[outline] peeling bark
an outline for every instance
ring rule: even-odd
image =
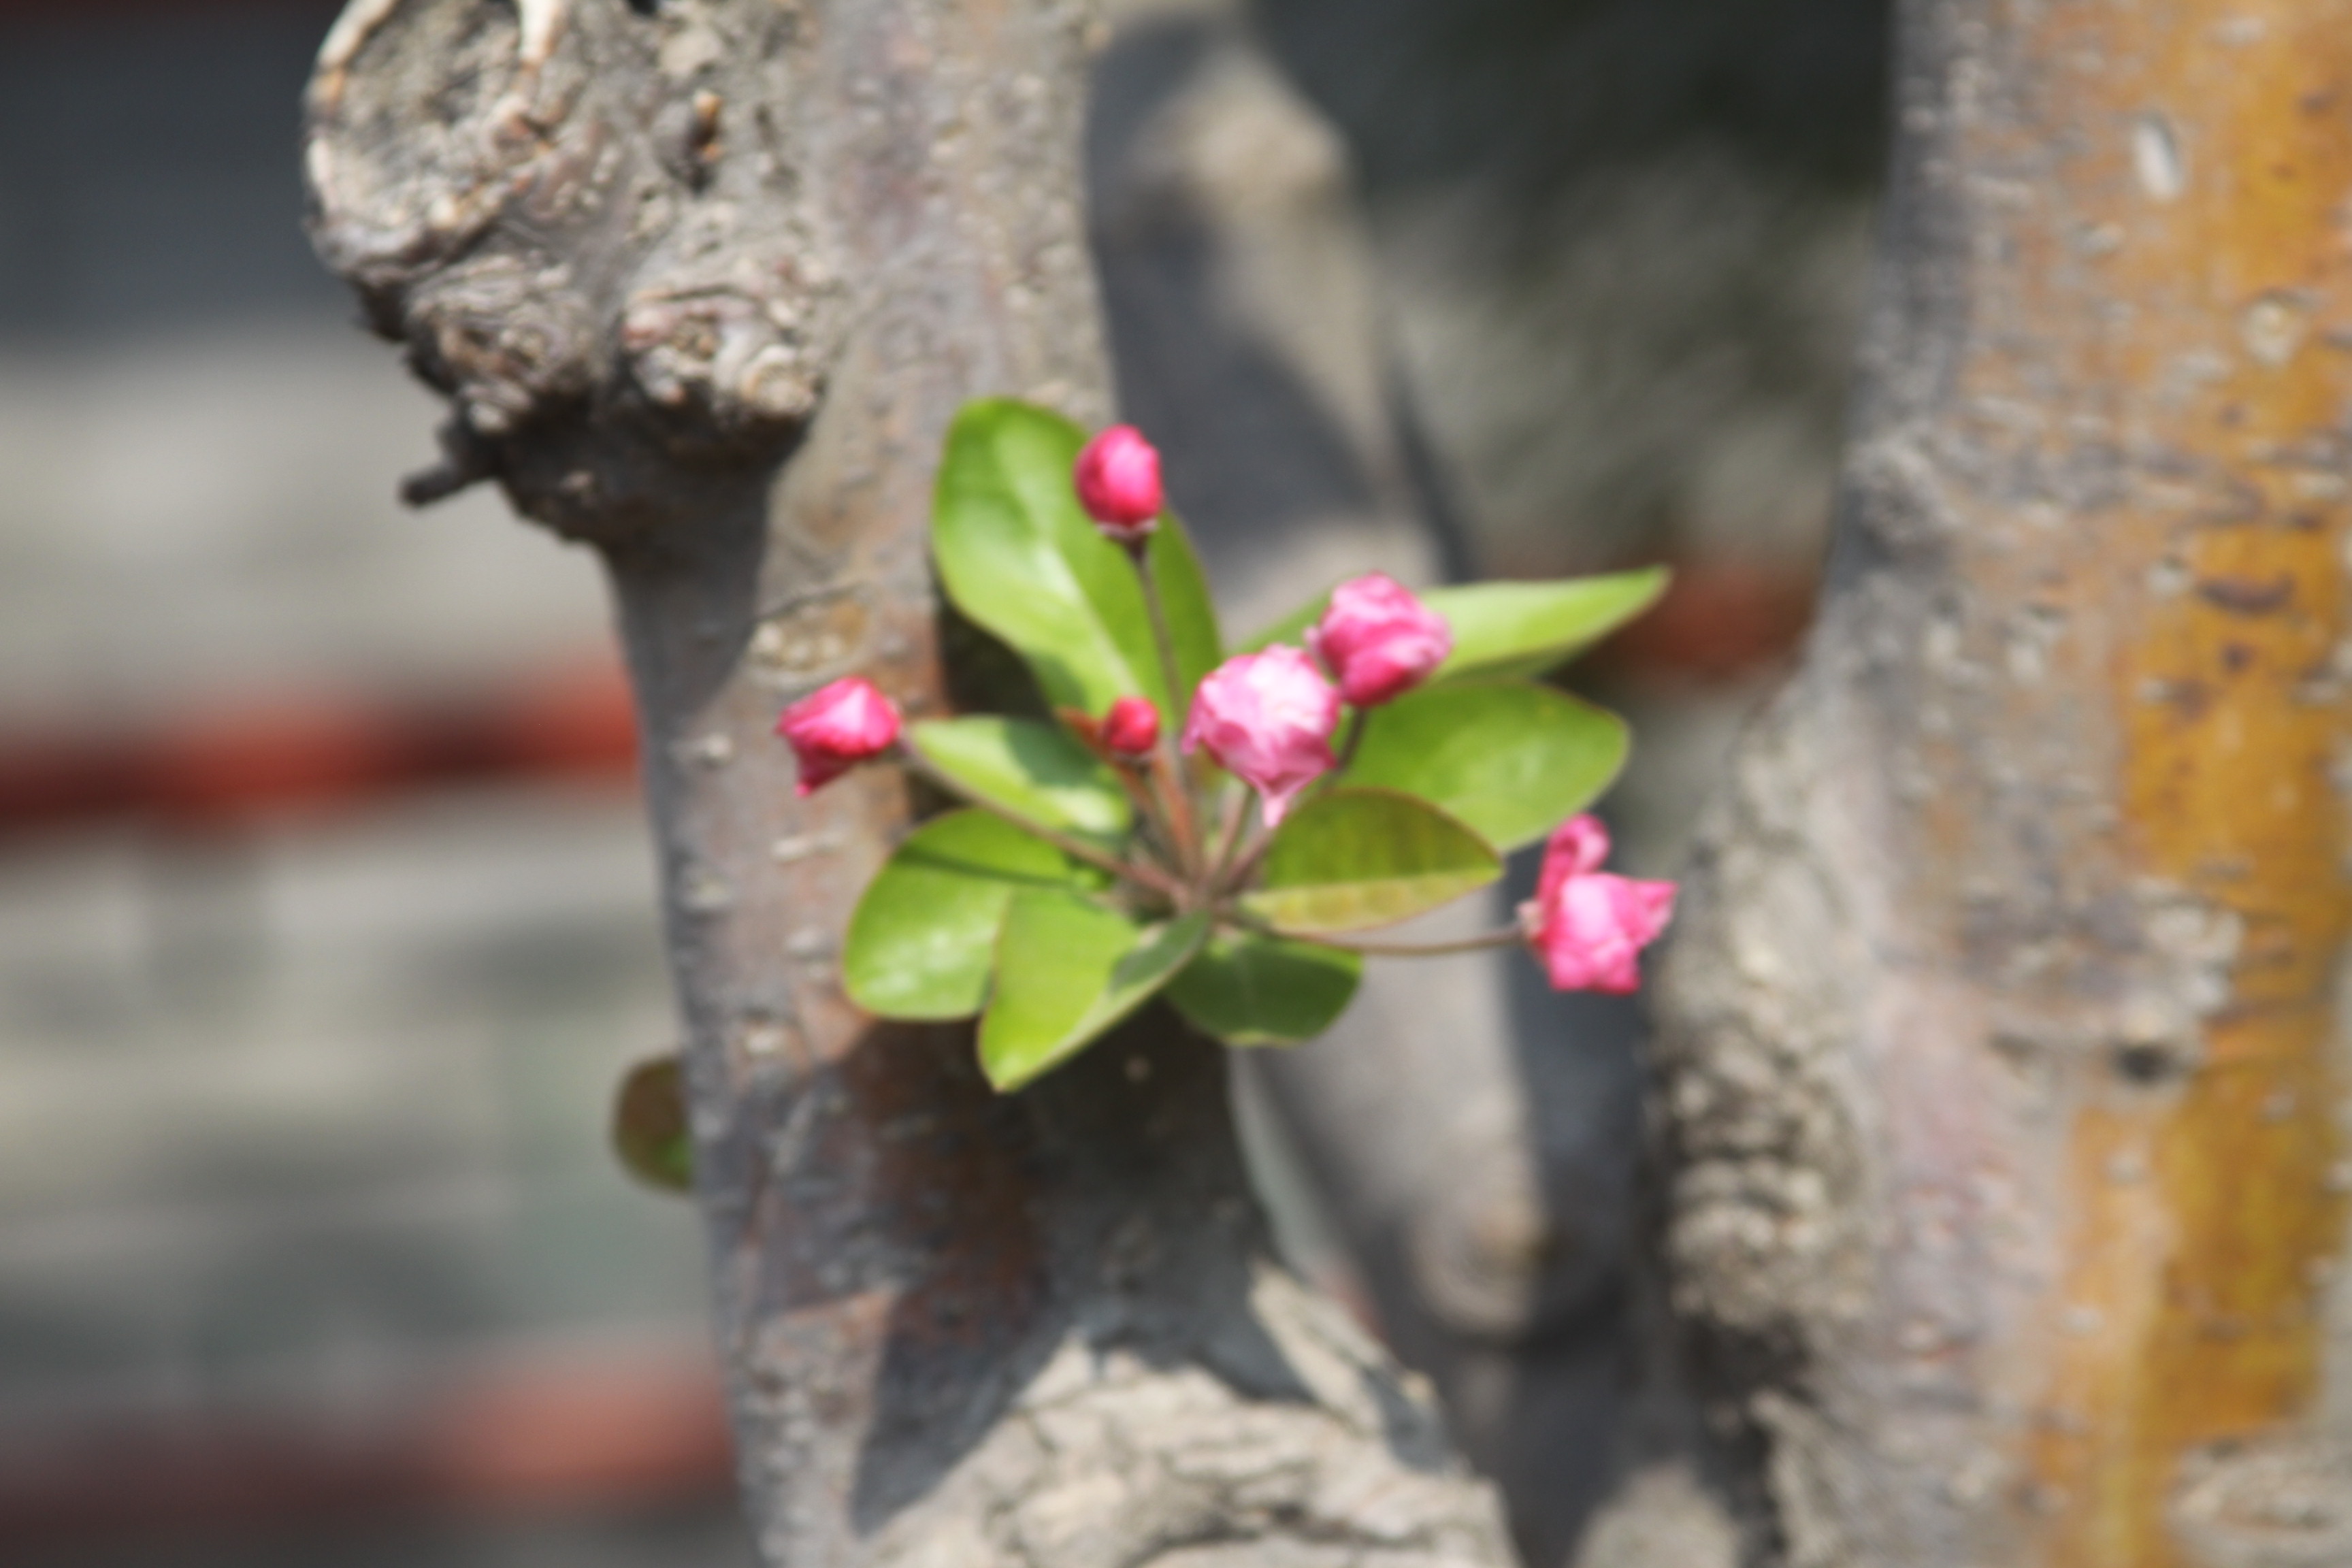
[[[1655,1110],[1670,1185],[1664,1258],[1757,1562],[1820,1567],[2315,1565],[2347,1560],[2344,1310],[2328,1285],[2343,1239],[2345,1078],[2336,983],[2352,909],[2345,871],[2346,437],[2352,318],[2342,203],[2352,172],[2352,6],[2320,3],[1990,5],[1916,0],[1903,9],[1895,167],[1827,599],[1801,674],[1748,742],[1705,837],[1665,989]]]
[[[494,478],[520,510],[607,561],[638,699],[673,960],[685,1015],[699,1193],[713,1230],[719,1304],[748,1505],[771,1564],[1496,1564],[1504,1559],[1492,1497],[1458,1471],[1417,1389],[1321,1302],[1271,1268],[1228,1127],[1222,1056],[1159,1014],[1017,1097],[992,1097],[976,1073],[968,1029],[874,1026],[842,998],[834,963],[848,908],[914,807],[898,778],[867,772],[796,803],[787,757],[767,731],[782,702],[854,668],[920,712],[945,704],[947,678],[975,679],[982,650],[938,620],[924,546],[931,473],[947,420],[967,396],[1013,391],[1099,421],[1106,401],[1076,169],[1083,66],[1097,24],[1084,5],[1054,0],[356,0],[329,39],[311,93],[307,161],[320,252],[359,289],[369,320],[452,405],[442,465],[409,482],[418,500]]]

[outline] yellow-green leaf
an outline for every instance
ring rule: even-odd
[[[1045,826],[1108,838],[1123,834],[1132,821],[1132,805],[1112,772],[1058,724],[987,715],[916,722],[908,731],[908,742],[928,762],[974,797],[996,803]]]
[[[1422,800],[1392,790],[1349,787],[1318,795],[1295,810],[1276,832],[1265,859],[1260,887],[1242,900],[1249,910],[1284,931],[1313,933],[1346,931],[1389,924],[1438,907],[1497,879],[1501,863],[1494,849],[1458,820]]]
[[[1434,804],[1504,852],[1534,841],[1598,797],[1622,767],[1629,746],[1626,726],[1617,716],[1550,688],[1517,680],[1486,680],[1426,688],[1370,711],[1362,741],[1347,776],[1349,784],[1399,790]]]
[[[1480,678],[1538,675],[1568,660],[1650,606],[1664,590],[1669,574],[1664,566],[1618,574],[1539,582],[1498,582],[1432,589],[1418,595],[1426,605],[1446,620],[1454,637],[1453,653],[1433,678],[1433,684]],[[1253,649],[1276,642],[1302,643],[1307,628],[1319,619],[1328,601],[1328,592],[1254,637],[1247,646]]]

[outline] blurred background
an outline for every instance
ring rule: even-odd
[[[428,461],[436,413],[307,250],[295,154],[299,89],[336,5],[321,0],[0,0],[0,1563],[19,1566],[736,1568],[747,1563],[705,1340],[701,1238],[690,1209],[631,1186],[604,1150],[607,1100],[624,1068],[672,1043],[626,705],[593,561],[520,525],[484,489],[415,514],[392,499],[398,476]],[[1339,433],[1333,463],[1395,504],[1357,508],[1321,555],[1341,572],[1391,547],[1435,552],[1423,571],[1538,576],[1671,560],[1680,574],[1668,604],[1578,671],[1579,684],[1634,716],[1641,751],[1611,805],[1638,872],[1669,874],[1725,744],[1796,647],[1823,536],[1878,160],[1884,0],[1129,0],[1103,60],[1093,144],[1096,223],[1126,405],[1180,455],[1213,440],[1204,407],[1273,431],[1296,416]],[[1309,1198],[1279,1192],[1292,1247],[1329,1283],[1350,1279]],[[1171,482],[1205,533],[1256,500],[1178,465]],[[1228,310],[1245,361],[1187,359],[1189,311]]]

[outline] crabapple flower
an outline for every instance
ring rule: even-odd
[[[898,739],[901,719],[898,710],[873,683],[857,676],[835,680],[784,710],[775,731],[792,746],[800,770],[795,794],[804,797],[856,764],[888,750]]]
[[[1234,656],[1202,679],[1196,691],[1181,740],[1186,753],[1204,746],[1213,760],[1261,793],[1265,824],[1270,828],[1281,821],[1299,790],[1336,764],[1329,742],[1339,718],[1340,696],[1303,651],[1277,644],[1260,652]]]
[[[1560,825],[1549,837],[1540,871],[1538,902],[1547,901],[1559,883],[1568,878],[1597,873],[1608,857],[1612,845],[1607,829],[1595,816],[1583,813]]]
[[[1413,594],[1384,574],[1374,573],[1345,582],[1333,590],[1325,616],[1307,634],[1308,646],[1331,671],[1347,702],[1359,708],[1388,702],[1420,683],[1440,666],[1452,649],[1452,631],[1444,618],[1427,608]]]
[[[1156,706],[1146,698],[1129,695],[1115,700],[1102,722],[1099,732],[1102,743],[1115,755],[1132,759],[1148,755],[1159,742],[1160,715]]]
[[[1076,462],[1073,481],[1082,505],[1106,536],[1121,544],[1139,545],[1154,529],[1164,502],[1158,451],[1135,426],[1121,425],[1108,427],[1087,443]]]
[[[1625,994],[1639,989],[1638,953],[1663,931],[1673,913],[1676,887],[1672,881],[1633,879],[1598,870],[1611,847],[1606,829],[1590,815],[1576,816],[1555,831],[1548,844],[1536,898],[1519,910],[1523,925],[1555,988]]]

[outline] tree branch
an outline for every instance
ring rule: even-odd
[[[940,439],[965,398],[1009,391],[1099,422],[1107,414],[1076,163],[1089,11],[1061,0],[672,0],[650,16],[623,5],[408,0],[355,5],[334,33],[311,94],[308,152],[316,245],[452,413],[518,509],[604,557],[636,693],[721,1321],[748,1504],[763,1559],[780,1568],[861,1568],[983,1558],[1041,1568],[1332,1551],[1366,1564],[1504,1560],[1491,1495],[1451,1467],[1426,1408],[1336,1311],[1273,1272],[1227,1123],[1223,1055],[1158,1013],[1018,1096],[995,1097],[977,1074],[969,1028],[876,1026],[845,1000],[835,960],[851,903],[909,818],[901,778],[869,768],[799,802],[770,725],[784,701],[856,668],[916,711],[944,702],[924,526]]]

